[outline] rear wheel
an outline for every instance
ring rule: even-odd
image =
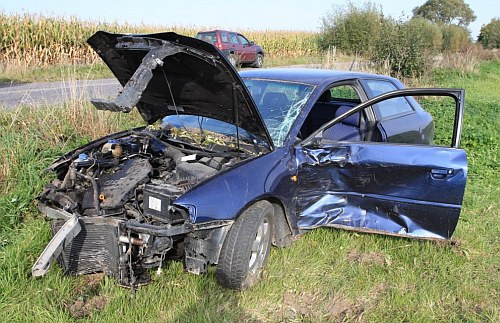
[[[216,275],[219,282],[224,286],[232,289],[243,290],[252,286],[258,281],[268,258],[272,239],[273,214],[274,210],[272,204],[266,201],[259,201],[245,210],[232,226],[224,242],[217,267]]]
[[[264,58],[262,54],[257,54],[256,60],[254,62],[253,67],[258,68],[262,67],[263,65]]]
[[[238,63],[237,56],[235,54],[231,53],[232,54],[228,54],[227,59],[228,57],[228,61],[235,67],[237,67]]]

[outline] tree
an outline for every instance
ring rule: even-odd
[[[472,9],[462,0],[429,0],[423,4],[413,9],[413,17],[422,17],[437,23],[441,22],[446,25],[454,23],[460,26],[467,27],[471,22],[475,21],[476,17]]]
[[[482,44],[484,48],[500,48],[500,19],[494,18],[488,24],[481,27],[480,33],[478,37],[478,42]]]

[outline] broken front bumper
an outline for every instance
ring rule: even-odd
[[[217,263],[223,241],[233,221],[219,221],[200,224],[156,225],[112,217],[78,217],[65,211],[39,204],[40,211],[53,220],[52,227],[53,237],[32,268],[32,276],[44,276],[49,269],[52,262],[57,259],[65,274],[77,275],[103,272],[117,279],[124,286],[134,286],[148,281],[149,277],[145,269],[162,266],[167,255],[176,246],[175,255],[183,258],[186,271],[197,274],[206,272],[209,265]]]

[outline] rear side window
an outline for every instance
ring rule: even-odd
[[[330,95],[333,101],[334,100],[340,100],[345,99],[360,102],[359,97],[356,91],[353,86],[349,85],[339,85],[341,86],[336,86],[331,88],[330,91]]]
[[[392,117],[401,114],[407,113],[413,111],[413,109],[404,96],[384,101],[375,105],[374,108],[376,114],[379,119],[384,119]],[[392,91],[397,90],[396,86],[390,82],[386,81],[373,80],[369,80],[365,82],[369,89],[370,98]]]

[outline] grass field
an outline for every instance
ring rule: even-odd
[[[139,123],[139,117],[98,112],[86,104],[76,102],[64,107],[53,107],[35,111],[26,107],[12,112],[0,111],[0,319],[5,322],[34,321],[44,322],[86,320],[98,322],[133,321],[192,321],[196,322],[281,321],[365,321],[369,322],[402,321],[422,322],[439,321],[453,322],[500,321],[500,221],[498,209],[500,200],[499,179],[500,79],[500,61],[482,63],[477,71],[465,74],[450,70],[436,70],[428,86],[461,87],[467,89],[462,146],[468,151],[469,173],[463,210],[452,245],[326,229],[312,231],[287,249],[272,249],[269,265],[260,284],[246,292],[233,292],[217,285],[213,269],[206,276],[196,276],[183,272],[181,263],[170,263],[159,276],[153,273],[153,283],[141,288],[132,299],[129,290],[119,287],[114,280],[100,275],[73,277],[64,276],[58,266],[54,266],[44,279],[29,278],[31,266],[50,238],[49,226],[36,210],[33,200],[49,176],[41,171],[58,155],[89,140]]]

